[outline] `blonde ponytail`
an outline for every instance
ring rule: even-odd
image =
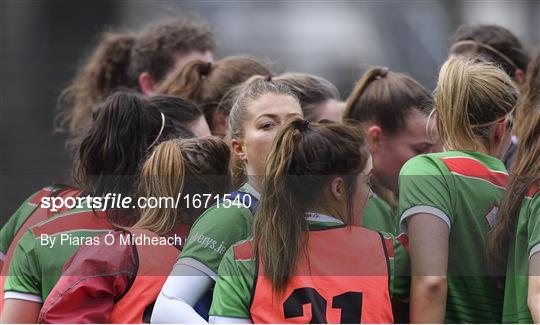
[[[443,144],[447,150],[469,150],[473,151],[488,147],[488,132],[490,127],[512,112],[517,102],[518,92],[511,78],[493,64],[482,62],[466,61],[456,58],[450,58],[441,68],[435,93],[435,98],[437,118],[437,125]]]
[[[176,198],[178,194],[183,192],[185,172],[185,162],[181,150],[181,141],[176,139],[163,142],[157,146],[142,167],[140,185],[140,190],[146,198],[159,198],[163,197],[170,198]],[[171,231],[175,225],[178,213],[175,205],[169,205],[162,208],[143,208],[141,212],[141,217],[135,226],[136,227],[148,229],[159,235],[163,235]]]

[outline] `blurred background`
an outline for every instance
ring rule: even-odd
[[[72,159],[65,149],[65,136],[53,133],[53,121],[58,95],[74,76],[78,66],[95,45],[101,32],[108,30],[138,30],[151,21],[173,15],[186,15],[202,19],[213,25],[218,44],[215,59],[234,54],[250,54],[271,66],[275,73],[287,71],[307,72],[322,76],[333,82],[341,92],[342,99],[346,99],[355,82],[366,69],[373,65],[384,65],[395,71],[406,72],[430,89],[434,87],[438,69],[445,59],[452,35],[460,24],[496,23],[510,29],[529,50],[540,45],[540,1],[442,1],[245,1],[76,1],[52,1],[2,0],[0,6],[0,227],[27,196],[51,182],[67,182]]]

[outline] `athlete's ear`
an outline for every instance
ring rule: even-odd
[[[330,182],[329,187],[330,193],[333,198],[334,199],[338,201],[342,201],[346,200],[346,189],[344,180],[340,177],[336,177]]]
[[[379,126],[375,125],[373,125],[368,128],[367,133],[367,138],[369,146],[372,152],[377,152],[378,148],[379,150],[381,140],[382,130]]]
[[[232,139],[231,142],[232,153],[238,157],[241,161],[245,161],[247,160],[247,156],[242,141],[237,139]]]
[[[496,123],[492,128],[490,135],[490,148],[493,148],[490,153],[493,156],[498,157],[502,157],[507,150],[510,144],[511,140],[511,130],[508,129],[508,124],[506,121],[502,123]]]
[[[153,79],[148,72],[144,72],[139,75],[138,80],[141,91],[145,96],[150,96],[154,94],[154,92],[155,84]]]

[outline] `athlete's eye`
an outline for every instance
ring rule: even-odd
[[[411,148],[417,156],[418,155],[428,153],[431,147],[430,145],[422,145],[424,146],[417,147],[413,147]]]
[[[270,121],[266,122],[265,122],[261,124],[259,128],[264,130],[268,130],[272,129],[275,125],[275,123]]]

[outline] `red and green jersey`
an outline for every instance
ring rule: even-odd
[[[237,242],[248,238],[251,234],[251,227],[253,220],[253,214],[252,209],[242,206],[221,204],[212,207],[205,211],[195,222],[192,227],[177,264],[187,265],[197,269],[214,279],[217,273],[220,262],[228,248]],[[257,200],[259,199],[259,193],[248,184],[244,184],[238,191],[243,193],[247,193]]]
[[[96,235],[111,231],[115,227],[107,218],[107,212],[93,211],[89,208],[78,208],[61,213],[28,229],[18,243],[9,267],[9,273],[4,288],[4,299],[19,299],[40,302],[44,301],[60,277],[64,264],[80,245],[93,245],[93,239]]]
[[[529,258],[540,251],[540,193],[536,187],[533,187],[526,195],[522,202],[517,223],[515,236],[509,250],[506,279],[503,312],[503,323],[534,323],[527,305],[528,292]]]
[[[81,191],[59,185],[53,185],[44,188],[36,192],[26,199],[10,218],[0,231],[0,262],[4,259],[11,245],[19,232],[24,231],[30,227],[52,216],[55,213],[43,208],[40,215],[35,218],[30,218],[38,209],[41,199],[47,196],[51,197],[60,195],[65,196],[78,196]]]
[[[396,213],[388,203],[380,197],[374,194],[368,201],[363,211],[362,216],[362,227],[375,231],[380,231],[393,234],[395,235],[397,232],[396,230],[398,222],[397,221]]]
[[[383,234],[356,227],[348,228],[341,221],[332,217],[318,214],[310,214],[307,219],[309,224],[310,232],[319,235],[327,232],[330,237],[326,238],[313,246],[309,240],[308,247],[318,247],[316,254],[311,248],[309,255],[310,265],[308,273],[299,275],[300,281],[308,281],[312,286],[309,290],[316,291],[315,295],[321,296],[329,305],[325,311],[311,314],[318,323],[327,315],[330,322],[336,321],[340,316],[334,313],[340,310],[340,297],[324,296],[328,290],[333,290],[337,287],[331,284],[327,287],[317,287],[323,283],[342,280],[349,281],[358,280],[359,271],[368,283],[374,284],[384,275],[384,286],[380,287],[377,296],[381,303],[389,303],[389,294],[386,300],[383,295],[385,291],[395,295],[400,290],[395,288],[394,278],[397,267],[395,263],[407,257],[403,248],[390,234]],[[269,299],[265,308],[265,295],[256,295],[257,290],[261,290],[260,284],[261,272],[257,259],[253,256],[251,246],[253,240],[249,239],[238,243],[230,248],[225,255],[219,267],[219,274],[214,291],[212,306],[209,314],[214,317],[249,319],[258,319],[254,313],[262,313],[271,318],[273,313]],[[354,246],[359,254],[369,257],[373,250],[355,246],[353,238],[356,232],[363,232],[364,242],[367,235],[371,235],[374,239],[371,243],[374,248],[378,247],[384,250],[387,258],[384,267],[384,273],[376,268],[360,271],[357,267],[339,268],[333,273],[331,265],[351,262],[353,266],[356,261],[338,257],[348,252]],[[367,303],[354,312],[347,315],[355,318],[356,322],[363,319],[360,315],[365,312],[364,317],[368,317]],[[285,316],[291,323],[297,320],[306,321],[303,317],[311,316],[302,314]],[[377,266],[376,260],[361,260],[364,266]],[[338,229],[344,230],[334,237],[329,233]],[[314,263],[327,265],[321,268],[316,268]],[[317,308],[316,303],[312,303],[312,308]],[[313,284],[309,281],[318,278]],[[364,299],[370,299],[368,293]],[[275,315],[278,319],[284,315]],[[379,307],[369,308],[373,311]],[[326,258],[321,261],[321,255]],[[299,290],[292,290],[293,294]],[[350,292],[344,294],[355,295]],[[316,274],[312,272],[322,272]],[[302,307],[300,303],[300,312]]]
[[[494,223],[499,203],[508,181],[508,176],[503,163],[499,160],[486,154],[471,152],[450,151],[441,153],[423,155],[415,157],[408,161],[401,170],[399,180],[399,206],[398,210],[402,231],[406,232],[406,219],[418,213],[429,214],[444,221],[450,229],[449,238],[447,280],[448,286],[445,321],[449,323],[499,323],[501,319],[503,298],[503,289],[497,287],[495,280],[488,276],[487,265],[485,258],[485,243],[488,232]]]
[[[12,242],[18,231],[23,225],[30,214],[36,209],[37,205],[33,198],[42,191],[38,191],[25,200],[23,203],[8,220],[6,224],[2,228],[0,231],[0,260],[3,261]]]
[[[37,192],[27,199],[11,217],[0,232],[0,264],[1,268],[0,275],[0,313],[3,308],[4,292],[4,286],[8,273],[12,258],[18,243],[27,229],[39,223],[52,217],[57,213],[68,210],[64,206],[56,211],[45,206],[41,206],[41,202],[43,198],[56,196],[69,197],[79,196],[81,191],[76,189],[67,187],[60,185],[53,185],[44,188]]]

